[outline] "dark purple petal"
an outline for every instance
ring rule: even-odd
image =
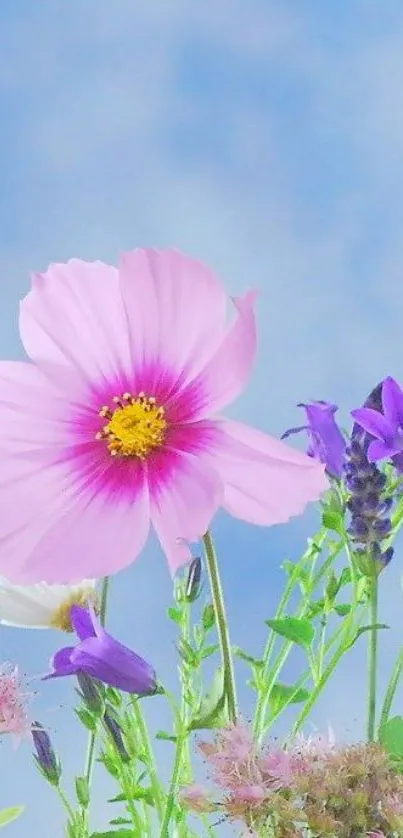
[[[72,654],[72,662],[77,668],[82,670],[92,677],[118,689],[131,693],[142,695],[153,693],[156,688],[156,676],[152,667],[143,659],[131,650],[110,636],[107,632],[103,632],[101,637],[91,637],[78,644]]]
[[[383,412],[390,423],[396,427],[403,425],[403,393],[398,383],[392,378],[392,377],[388,377],[383,381],[382,392],[382,400]]]
[[[70,617],[73,628],[78,637],[81,641],[91,637],[95,636],[96,632],[93,624],[94,613],[93,609],[90,610],[81,606],[73,605],[70,610]]]
[[[373,409],[364,407],[351,411],[351,414],[355,420],[362,428],[373,436],[382,441],[386,441],[393,437],[394,430],[390,423],[381,413]]]
[[[395,468],[399,473],[403,473],[403,453],[398,453],[400,454],[397,454],[392,457],[392,461]]]
[[[76,673],[78,668],[72,661],[72,656],[75,650],[75,647],[64,647],[57,652],[55,654],[51,660],[50,665],[52,671],[41,680],[47,680],[56,677],[61,677]]]

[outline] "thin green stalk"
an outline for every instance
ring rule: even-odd
[[[84,773],[89,789],[90,789],[94,764],[96,738],[97,732],[96,730],[90,732],[88,742],[85,765]],[[100,609],[100,621],[102,625],[105,625],[109,587],[110,581],[109,577],[105,576],[102,583]]]
[[[130,695],[130,699],[142,748],[144,752],[156,810],[161,821],[163,816],[164,806],[163,793],[159,782],[156,768],[154,755],[151,744],[148,731],[138,699],[134,695]]]
[[[323,614],[321,621],[320,631],[319,650],[318,667],[318,671],[319,679],[322,675],[324,666],[325,656],[326,641],[327,621],[327,615]]]
[[[71,806],[65,793],[61,787],[59,785],[55,786],[55,787],[58,794],[68,815],[69,815],[70,820],[74,825],[75,814]]]
[[[206,561],[209,577],[218,636],[224,671],[224,683],[226,694],[229,718],[232,723],[235,723],[237,718],[237,705],[236,688],[231,647],[223,593],[215,550],[210,532],[208,530],[203,537],[206,559]]]
[[[175,804],[176,792],[180,776],[183,750],[186,740],[187,733],[183,730],[178,731],[174,764],[168,793],[166,803],[160,834],[160,838],[169,838],[169,827]]]
[[[394,697],[403,672],[403,646],[399,653],[387,687],[381,712],[380,719],[379,728],[386,723],[389,717]]]
[[[368,741],[374,741],[375,737],[376,705],[377,671],[378,631],[376,626],[378,619],[378,576],[375,570],[375,561],[374,564],[374,573],[371,579],[369,601],[370,623],[372,627],[369,633],[368,660],[368,710],[367,733]]]

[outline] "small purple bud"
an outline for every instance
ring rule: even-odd
[[[116,748],[121,758],[125,762],[130,762],[130,757],[126,749],[123,739],[121,728],[118,722],[112,713],[107,710],[104,715],[103,720],[107,731],[111,737]]]
[[[192,603],[197,599],[200,593],[202,564],[200,557],[196,557],[190,562],[188,573],[184,596],[187,602]]]
[[[31,734],[36,752],[34,758],[39,768],[50,784],[58,786],[61,774],[61,768],[60,764],[56,758],[48,733],[39,722],[34,722],[31,728]]]

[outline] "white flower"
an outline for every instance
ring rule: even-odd
[[[28,628],[57,628],[67,631],[71,631],[70,612],[71,606],[75,604],[85,606],[91,601],[97,604],[98,597],[95,588],[96,580],[84,580],[73,585],[49,585],[45,583],[40,583],[29,586],[23,586],[13,585],[4,579],[0,579],[0,623],[4,625]]]

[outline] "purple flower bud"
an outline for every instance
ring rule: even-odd
[[[200,592],[202,563],[200,557],[196,557],[190,562],[184,595],[187,602],[192,603],[198,598]]]
[[[112,713],[106,710],[103,719],[107,731],[111,737],[116,748],[121,758],[125,762],[130,761],[130,757],[126,749],[123,739],[121,728],[117,720]]]
[[[31,733],[36,753],[34,756],[35,761],[43,774],[51,785],[57,786],[59,782],[61,774],[61,768],[60,764],[56,758],[48,733],[39,722],[34,722],[31,729]]]

